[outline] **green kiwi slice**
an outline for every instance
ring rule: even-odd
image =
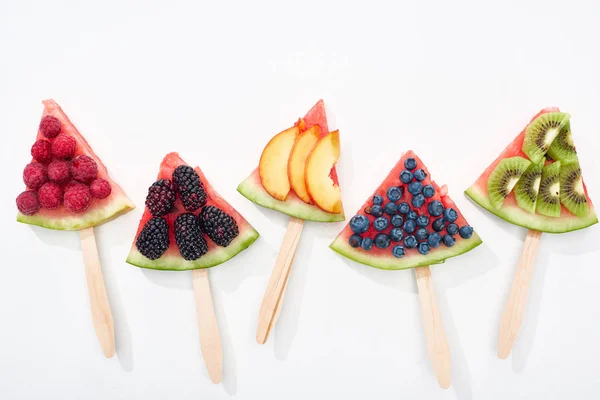
[[[569,120],[571,114],[559,112],[552,112],[541,115],[529,124],[526,129],[524,141],[522,149],[532,162],[536,164],[541,161],[544,156],[548,151],[552,143],[559,134],[562,128]]]
[[[560,185],[559,180],[561,164],[559,160],[544,167],[542,173],[536,205],[536,209],[539,214],[551,217],[560,217],[561,210],[560,199]]]
[[[489,177],[487,183],[488,194],[491,203],[495,208],[499,209],[518,181],[529,166],[531,162],[520,156],[503,159],[496,167]]]
[[[589,210],[589,205],[584,190],[581,170],[578,163],[573,163],[562,166],[560,173],[560,200],[567,210],[580,217],[586,216]]]
[[[559,134],[552,143],[548,151],[548,155],[553,159],[557,161],[561,161],[562,164],[568,164],[577,162],[578,158],[573,141],[570,126],[570,122],[567,122],[562,128]]]
[[[531,213],[535,213],[536,209],[536,205],[541,179],[543,166],[544,168],[545,159],[543,159],[538,164],[531,163],[527,169],[523,174],[515,186],[514,191],[516,200],[519,207]]]

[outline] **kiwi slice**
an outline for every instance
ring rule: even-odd
[[[536,207],[536,203],[539,191],[543,167],[546,159],[542,159],[538,164],[532,163],[523,174],[515,186],[514,191],[516,200],[519,207],[531,213],[535,213]]]
[[[559,134],[552,143],[548,151],[548,155],[555,160],[560,161],[564,164],[574,163],[578,161],[577,153],[576,152],[573,141],[570,126],[570,122],[567,122],[562,128]]]
[[[589,210],[589,206],[587,200],[583,185],[582,175],[580,167],[578,163],[573,163],[562,166],[560,173],[560,200],[567,210],[580,217],[586,216]]]
[[[495,208],[499,209],[502,205],[505,199],[510,193],[522,175],[527,169],[531,163],[530,161],[522,157],[518,156],[504,159],[498,164],[488,178],[487,185],[488,193],[491,203]]]
[[[561,210],[560,201],[560,187],[559,178],[561,165],[560,161],[558,161],[543,167],[536,206],[536,210],[540,214],[551,217],[560,217]]]
[[[544,156],[548,151],[551,145],[560,132],[562,128],[569,120],[571,114],[559,112],[552,112],[541,115],[529,124],[526,129],[524,141],[522,149],[532,162],[536,164],[541,161]]]

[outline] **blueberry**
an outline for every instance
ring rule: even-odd
[[[371,249],[373,245],[373,241],[372,239],[367,237],[362,240],[362,248],[365,250],[371,250]]]
[[[374,217],[381,217],[383,214],[383,210],[381,206],[379,205],[375,205],[371,207],[371,215]]]
[[[444,235],[443,239],[442,239],[445,246],[450,247],[454,246],[455,240],[451,235],[447,234],[445,235]]]
[[[364,209],[364,211],[365,213],[370,215],[371,213],[372,207],[368,206],[367,205]]]
[[[404,221],[401,215],[395,214],[391,219],[391,225],[395,227],[400,227],[402,226]]]
[[[423,169],[419,169],[414,172],[414,178],[418,181],[423,181],[427,176]]]
[[[455,235],[458,233],[459,229],[458,225],[454,223],[451,223],[447,225],[446,229],[447,233],[451,235]]]
[[[399,242],[401,239],[402,241],[403,233],[403,232],[401,228],[393,228],[390,232],[389,236],[392,241]]]
[[[408,170],[412,170],[416,168],[417,164],[415,159],[413,158],[409,158],[405,160],[404,165]]]
[[[416,221],[416,225],[420,227],[426,227],[429,223],[429,218],[425,215],[421,215],[417,217]]]
[[[425,242],[421,242],[418,246],[418,252],[423,255],[429,254],[430,248],[429,244]]]
[[[445,222],[442,217],[437,219],[432,222],[432,227],[434,231],[439,232],[445,229]]]
[[[379,195],[374,195],[373,200],[373,204],[376,205],[381,205],[383,202],[383,197]]]
[[[392,251],[393,255],[398,258],[402,258],[406,253],[406,252],[403,246],[399,245],[398,245],[394,247]]]
[[[444,212],[444,208],[443,204],[439,201],[438,200],[434,200],[428,204],[428,211],[431,216],[435,216],[436,217],[442,215]]]
[[[384,212],[389,215],[395,215],[397,212],[398,207],[395,203],[391,202],[390,202],[386,204],[384,208]]]
[[[411,202],[414,207],[419,208],[423,206],[425,202],[425,198],[423,194],[418,194],[413,196]]]
[[[418,244],[417,240],[414,236],[410,235],[404,238],[404,246],[407,248],[415,248]]]
[[[408,185],[408,189],[407,189],[410,194],[415,195],[420,194],[422,191],[423,187],[422,183],[418,182],[412,182]]]
[[[409,233],[413,233],[414,232],[416,228],[416,224],[414,220],[409,219],[409,220],[406,221],[403,226],[405,232]]]
[[[444,211],[444,220],[448,221],[449,222],[454,222],[458,217],[458,213],[453,208],[449,208]]]
[[[415,235],[418,240],[425,240],[428,238],[429,234],[428,230],[426,228],[422,227],[418,228]]]
[[[369,227],[369,219],[366,217],[362,215],[356,215],[351,218],[350,223],[350,227],[353,232],[357,234],[359,234],[363,233],[367,231]]]
[[[387,218],[383,217],[377,217],[373,223],[374,228],[379,231],[382,231],[388,228],[388,222]]]
[[[403,202],[399,204],[398,208],[398,212],[405,215],[409,213],[410,209],[410,205],[406,202]]]
[[[360,247],[362,243],[362,238],[361,236],[357,234],[354,234],[350,236],[349,240],[349,244],[354,248]]]
[[[389,200],[393,202],[397,202],[402,197],[403,191],[402,187],[398,187],[394,186],[392,187],[391,187],[387,190],[386,195]]]
[[[422,191],[422,195],[423,194],[425,198],[429,198],[433,197],[435,193],[435,189],[434,188],[431,184],[426,184],[428,185],[425,185]]]
[[[436,248],[440,246],[441,240],[441,236],[439,233],[435,232],[434,232],[430,234],[428,238],[428,243],[430,247]]]
[[[416,211],[412,210],[407,214],[407,219],[409,219],[416,220],[417,216],[417,215]]]
[[[407,170],[403,170],[400,175],[400,177],[399,177],[401,182],[407,184],[413,181],[413,173]]]
[[[375,236],[374,243],[376,247],[383,249],[388,248],[390,244],[390,239],[388,235],[381,233],[380,233]]]
[[[460,237],[464,239],[468,239],[472,236],[473,230],[473,228],[472,227],[467,225],[468,226],[464,226],[459,229],[459,233]]]

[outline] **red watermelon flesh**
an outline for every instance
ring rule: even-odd
[[[182,258],[176,244],[173,228],[174,222],[178,215],[186,212],[178,195],[174,205],[174,211],[164,216],[169,226],[170,246],[162,256],[154,261],[143,256],[137,249],[135,244],[138,236],[147,222],[153,217],[146,206],[139,224],[127,262],[138,267],[163,270],[186,270],[212,267],[227,261],[252,244],[259,236],[257,231],[226,201],[216,192],[198,166],[194,169],[198,174],[207,194],[207,206],[215,206],[231,216],[236,221],[240,234],[226,247],[220,247],[206,237],[208,252],[197,260],[189,261]],[[175,153],[168,153],[161,163],[159,173],[156,180],[163,179],[172,179],[173,172],[179,165],[188,165]],[[198,215],[200,210],[193,214]]]
[[[348,224],[330,246],[335,251],[358,262],[381,269],[396,270],[441,263],[446,259],[466,252],[481,244],[481,240],[475,231],[469,239],[462,239],[459,235],[455,236],[456,241],[453,247],[447,247],[443,244],[436,248],[431,248],[429,253],[425,255],[420,254],[416,249],[406,249],[406,255],[401,258],[395,257],[392,253],[393,246],[402,245],[402,242],[392,242],[388,248],[380,249],[374,245],[371,249],[367,251],[360,247],[354,249],[349,243],[349,239],[353,232]],[[417,162],[417,169],[422,168],[428,176],[422,181],[423,185],[431,184],[435,189],[435,195],[431,198],[426,200],[425,204],[420,208],[410,207],[420,215],[429,215],[427,205],[432,201],[437,200],[441,201],[445,208],[452,208],[457,211],[458,217],[455,223],[460,227],[469,225],[464,217],[452,199],[448,196],[446,185],[440,187],[433,181],[427,168],[420,158],[412,151],[408,151],[401,158],[382,183],[363,205],[357,213],[366,216],[370,222],[369,229],[360,236],[364,238],[368,237],[373,239],[377,233],[389,234],[393,227],[389,224],[388,228],[381,232],[376,230],[373,225],[374,217],[364,211],[366,207],[372,206],[373,196],[378,195],[383,196],[384,204],[389,201],[386,196],[387,189],[395,185],[403,187],[403,194],[397,204],[407,201],[410,205],[412,196],[407,190],[407,185],[402,183],[399,178],[401,172],[405,169],[404,163],[407,158],[414,158]],[[437,217],[430,217],[430,222],[427,228],[429,232],[433,232],[431,225]],[[447,232],[439,232],[442,236]]]

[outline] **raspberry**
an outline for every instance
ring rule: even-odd
[[[93,198],[101,199],[105,198],[109,196],[111,192],[111,187],[110,183],[103,179],[95,179],[90,185],[90,193]]]
[[[57,208],[61,205],[63,198],[63,191],[61,187],[57,184],[52,182],[48,182],[42,185],[38,191],[38,198],[40,206],[43,208],[52,210]]]
[[[51,147],[53,156],[58,159],[68,159],[72,158],[75,152],[76,148],[76,143],[75,139],[71,136],[66,134],[59,134],[54,140]]]
[[[48,181],[48,177],[46,168],[43,164],[36,162],[32,162],[26,166],[23,172],[23,180],[25,184],[28,188],[36,190],[40,188],[42,185]]]
[[[87,184],[92,182],[97,177],[98,169],[96,162],[90,157],[86,155],[80,155],[72,160],[71,169],[71,173],[72,177],[76,180]]]
[[[55,117],[48,115],[43,117],[41,121],[39,126],[39,130],[44,137],[48,138],[53,138],[57,136],[61,132],[62,126],[61,122]]]
[[[168,213],[172,210],[175,199],[175,192],[173,183],[168,179],[162,179],[153,183],[148,190],[148,192],[145,203],[149,210],[153,216],[162,216]]]
[[[81,183],[76,182],[67,186],[64,193],[64,204],[66,208],[73,212],[82,212],[86,210],[90,204],[91,196],[89,188],[85,185]]]
[[[24,191],[17,197],[16,202],[19,211],[24,215],[34,215],[40,208],[37,195],[35,191]]]
[[[139,252],[148,259],[153,260],[160,258],[168,248],[170,243],[169,238],[169,228],[166,220],[161,217],[153,217],[145,224],[136,241],[136,246]]]
[[[54,161],[48,165],[47,171],[49,179],[53,182],[57,183],[61,185],[65,184],[69,181],[71,177],[71,173],[70,171],[71,167],[71,163],[68,161]]]
[[[215,206],[205,206],[202,210],[199,216],[200,225],[204,233],[216,244],[223,247],[227,247],[235,237],[239,235],[239,230],[236,221],[229,215]]]
[[[46,140],[41,139],[36,141],[33,145],[31,149],[31,154],[33,158],[37,161],[41,163],[46,164],[50,162],[52,158],[51,148],[51,144]]]
[[[203,236],[199,224],[198,218],[193,213],[185,213],[179,215],[175,221],[174,226],[175,239],[181,255],[186,260],[195,260],[207,253],[208,247],[206,241]]]

